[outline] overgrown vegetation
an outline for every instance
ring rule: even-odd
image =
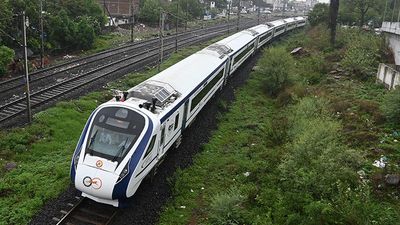
[[[381,58],[385,49],[381,44],[381,37],[355,30],[338,30],[338,44],[334,48],[329,45],[328,31],[321,27],[314,27],[306,32],[295,35],[281,45],[265,51],[248,83],[236,93],[236,100],[229,108],[229,112],[221,117],[218,128],[209,142],[202,147],[202,152],[195,158],[193,166],[177,173],[172,183],[174,196],[161,216],[160,224],[398,224],[400,217],[400,205],[397,200],[400,196],[398,183],[390,183],[388,177],[400,176],[399,164],[400,156],[398,111],[400,107],[399,92],[388,93],[381,85],[376,84],[371,72]],[[275,73],[282,73],[287,64],[275,63],[280,57],[293,62],[288,70],[294,70],[291,81],[280,87],[280,81],[272,78]],[[356,70],[353,61],[370,62],[366,70]],[[288,54],[293,48],[302,46],[304,51],[293,57]],[[354,44],[366,47],[365,52],[351,52]],[[385,162],[384,166],[377,167],[376,160]],[[279,90],[271,97],[268,92]],[[266,66],[283,67],[279,68],[265,68]],[[267,78],[271,83],[266,86]]]
[[[111,98],[111,93],[106,91],[92,93],[77,100],[58,103],[56,106],[42,112],[35,114],[33,124],[25,128],[19,128],[8,131],[0,131],[0,224],[27,224],[30,219],[47,201],[56,197],[69,186],[69,170],[71,158],[82,129],[91,112],[101,103]],[[108,89],[120,88],[118,89],[125,90],[147,79],[157,73],[157,69],[151,69],[145,72],[130,74],[122,81],[109,84]],[[162,65],[161,69],[165,69],[209,44],[218,40],[216,39],[198,46],[189,47],[174,54]]]
[[[290,84],[294,71],[294,61],[291,55],[283,48],[271,48],[260,60],[260,64],[264,65],[258,68],[256,73],[265,75],[264,81],[263,83],[265,88],[265,92],[272,96],[274,96],[281,91]]]
[[[0,77],[6,73],[7,72],[7,68],[10,63],[11,63],[13,59],[15,54],[13,50],[5,46],[0,46]]]

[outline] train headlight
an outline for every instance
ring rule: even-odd
[[[78,161],[79,163],[80,153],[78,153],[74,158],[74,163],[75,171],[77,169]]]
[[[125,166],[121,173],[120,173],[119,177],[117,181],[118,182],[124,178],[129,172],[129,161]]]

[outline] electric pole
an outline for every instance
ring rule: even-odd
[[[179,2],[177,1],[176,15],[175,16],[176,20],[175,29],[176,27],[175,31],[176,29],[175,36],[175,52],[179,51],[178,50],[178,23],[179,7]]]
[[[41,68],[44,68],[44,36],[43,19],[43,3],[42,1],[44,0],[40,0],[40,21],[41,37],[41,55],[40,53],[41,61]]]
[[[23,32],[24,50],[24,61],[26,85],[26,91],[27,109],[28,123],[31,123],[32,121],[32,116],[31,107],[30,96],[29,77],[28,58],[27,47],[27,43],[26,30],[27,22],[25,12],[24,10],[22,14],[23,20]]]
[[[187,30],[188,16],[188,7],[189,9],[188,4],[188,0],[186,0],[186,14],[185,18],[186,16],[185,25],[185,32]]]
[[[133,30],[134,26],[134,1],[132,0],[131,5],[131,27],[130,25],[131,29],[131,41],[133,44],[134,40],[134,28]]]
[[[260,24],[260,7],[258,7],[258,24]]]
[[[237,20],[237,31],[239,31],[240,16],[241,7],[240,4],[240,0],[238,1],[238,5]]]
[[[166,13],[162,12],[160,14],[160,35],[159,33],[160,37],[160,54],[159,56],[160,58],[158,66],[158,71],[160,71],[160,65],[162,64],[163,60],[163,56],[164,39],[163,41],[164,26],[165,14]]]
[[[230,32],[230,19],[231,5],[231,1],[229,1],[228,4],[228,35]]]

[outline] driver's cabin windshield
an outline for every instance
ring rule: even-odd
[[[135,143],[143,130],[145,123],[145,118],[136,112],[125,108],[115,107],[108,107],[100,110],[95,117],[88,138],[86,149],[86,154],[94,155],[105,158],[110,160],[119,162],[123,159],[130,149]]]

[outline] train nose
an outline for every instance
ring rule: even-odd
[[[114,174],[115,167],[108,165],[107,166],[107,162],[100,161],[104,164],[99,165],[99,160],[95,161],[94,164],[89,160],[85,159],[84,163],[79,165],[76,172],[75,181],[75,185],[77,189],[85,193],[99,198],[108,199],[112,199],[112,195],[114,187],[119,177],[118,175]]]

